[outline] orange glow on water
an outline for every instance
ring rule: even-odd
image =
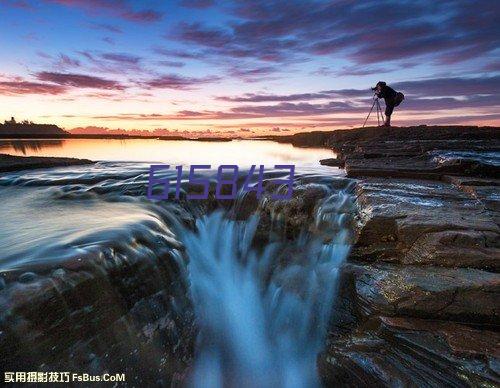
[[[32,140],[0,141],[0,152],[14,155],[27,156],[44,156],[86,158],[91,160],[153,162],[177,164],[236,164],[244,166],[255,164],[263,164],[267,165],[292,162],[303,165],[317,164],[320,159],[334,157],[333,151],[323,148],[298,148],[291,145],[267,141],[235,140],[228,142],[178,141],[167,141],[152,139],[129,139],[125,140],[111,139],[66,139],[62,140]]]

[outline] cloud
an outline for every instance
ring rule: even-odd
[[[131,6],[132,2],[124,0],[44,0],[45,2],[58,4],[65,6],[83,9],[90,12],[94,12],[97,10],[102,10],[126,20],[134,22],[145,23],[155,22],[161,20],[163,17],[163,13],[152,9],[136,10]]]
[[[229,109],[232,114],[240,114],[244,117],[282,117],[303,116],[320,115],[336,113],[351,112],[358,112],[366,109],[357,107],[356,107],[346,102],[336,101],[315,104],[304,102],[295,103],[287,102],[280,102],[279,104],[271,105],[243,105]]]
[[[44,64],[50,66],[53,70],[60,71],[66,71],[70,69],[79,68],[83,65],[80,59],[66,54],[62,53],[51,55],[45,52],[41,51],[37,51],[36,54],[38,57],[43,59],[43,61],[38,60],[39,64]]]
[[[104,23],[90,23],[90,26],[95,29],[98,29],[103,30],[108,32],[117,33],[123,33],[123,30],[120,28],[116,26]]]
[[[105,53],[100,55],[103,59],[115,62],[130,64],[137,64],[141,61],[141,57],[134,55],[122,53]]]
[[[152,51],[157,54],[167,57],[173,58],[190,59],[203,59],[203,54],[195,52],[191,50],[187,51],[175,50],[166,49],[161,47],[153,47]]]
[[[442,64],[461,62],[491,54],[499,46],[498,29],[500,3],[483,0],[475,2],[473,14],[470,9],[470,3],[462,0],[437,2],[429,0],[414,2],[395,3],[391,0],[370,0],[362,2],[316,0],[308,2],[292,0],[286,2],[265,0],[242,0],[234,3],[229,7],[231,15],[224,24],[212,25],[198,22],[190,23],[180,22],[172,33],[174,37],[203,51],[205,55],[234,60],[241,59],[273,62],[284,64],[306,58],[312,54],[331,57],[340,53],[357,65],[372,64],[407,60],[411,58]]]
[[[132,21],[145,23],[158,21],[162,19],[163,15],[162,13],[152,10],[145,10],[141,11],[125,11],[120,15],[125,19]]]
[[[116,81],[94,76],[85,75],[83,74],[66,73],[48,72],[44,71],[36,74],[36,78],[41,81],[51,82],[60,85],[69,86],[77,88],[91,88],[111,90],[124,90],[125,86]]]
[[[33,8],[33,6],[26,1],[24,0],[6,0],[7,5],[15,8],[19,8],[27,10],[32,10]]]
[[[108,37],[103,37],[102,40],[103,41],[111,45],[114,45],[115,43],[115,42],[112,38]]]
[[[163,128],[156,128],[152,130],[128,129],[103,127],[99,126],[88,126],[84,127],[76,127],[68,130],[73,134],[114,135],[144,136],[181,136],[186,138],[205,137],[220,134],[235,133],[238,131],[221,131],[209,129],[199,130],[183,130]]]
[[[398,90],[404,92],[407,96],[422,97],[432,97],[467,96],[469,97],[477,95],[498,95],[498,90],[500,90],[500,76],[486,76],[482,77],[453,77],[399,82],[389,85]],[[341,89],[325,90],[317,92],[286,94],[270,94],[248,93],[238,96],[220,96],[216,97],[217,100],[229,102],[275,102],[308,101],[322,99],[327,99],[342,98],[346,99],[359,98],[366,98],[370,96],[371,92],[369,88],[374,85],[367,85],[367,89]]]
[[[180,68],[185,66],[185,63],[183,62],[178,61],[160,60],[161,61],[157,61],[156,63],[162,66],[171,67]]]
[[[307,93],[298,93],[285,95],[267,94],[259,94],[249,93],[238,96],[221,96],[215,98],[218,100],[232,102],[277,102],[300,101],[306,101],[320,99],[329,99],[341,97],[366,97],[369,93],[368,87],[366,90],[350,89],[329,90]]]
[[[313,71],[310,73],[311,75],[328,76],[336,75],[336,73],[337,71],[326,66],[322,66],[317,69]]]
[[[482,70],[489,72],[500,72],[500,60],[496,60],[489,63],[487,63],[484,65]]]
[[[230,59],[237,59],[240,61],[234,66],[241,66],[241,60],[256,60],[264,62],[294,62],[293,50],[297,48],[296,40],[292,39],[285,39],[268,37],[264,39],[259,39],[263,32],[255,32],[255,36],[248,36],[246,32],[237,33],[232,26],[223,28],[210,26],[197,22],[191,23],[181,22],[172,34],[165,37],[176,39],[197,46],[202,51],[205,58],[210,57],[218,58],[220,63],[221,58]]]
[[[201,9],[205,9],[215,5],[215,1],[213,0],[181,0],[179,4],[184,7],[189,8]]]
[[[89,63],[88,70],[95,72],[115,73],[120,75],[125,74],[128,72],[141,73],[149,73],[143,68],[142,64],[143,58],[132,54],[124,53],[114,53],[110,52],[106,53],[96,53],[88,51],[79,51],[78,54],[82,56]]]
[[[363,76],[375,74],[379,74],[388,73],[395,70],[394,68],[383,67],[361,66],[347,66],[333,73],[337,76]]]
[[[186,110],[182,110],[172,114],[161,114],[157,113],[147,114],[125,114],[105,116],[95,116],[92,118],[114,120],[118,119],[129,120],[217,120],[280,117],[312,116],[336,113],[353,112],[364,112],[367,106],[359,107],[355,107],[343,102],[329,102],[320,104],[302,103],[281,103],[274,105],[261,105],[257,106],[253,105],[242,105],[223,111],[203,110],[205,111]]]
[[[463,125],[467,124],[472,125],[498,125],[496,124],[500,119],[500,114],[485,114],[481,115],[455,115],[449,116],[435,117],[427,121],[428,123],[436,125],[449,125],[456,124]],[[415,119],[411,119],[409,120],[403,120],[401,125],[417,125],[421,124],[421,120]]]
[[[448,110],[459,108],[479,108],[500,106],[500,96],[499,94],[491,96],[479,96],[475,95],[460,99],[451,97],[407,99],[404,106],[405,111],[425,111]]]
[[[22,79],[16,79],[14,80],[0,80],[0,94],[10,96],[31,94],[50,95],[56,95],[65,93],[67,89],[66,86],[43,83],[27,81]]]
[[[225,46],[233,44],[234,36],[230,30],[225,30],[221,28],[210,27],[206,26],[199,22],[192,23],[182,22],[179,25],[178,37],[185,42],[195,43],[201,46],[204,46],[221,49]]]
[[[79,67],[81,66],[81,62],[77,59],[64,54],[60,53],[53,65],[58,69],[65,69]]]
[[[242,80],[246,82],[252,82],[266,80],[275,79],[280,78],[276,75],[279,71],[279,68],[275,66],[242,66],[240,63],[240,66],[231,66],[228,70],[228,75],[235,78]]]
[[[188,90],[195,89],[203,84],[217,82],[221,78],[216,76],[196,77],[187,77],[179,75],[173,74],[167,74],[144,81],[140,82],[139,85],[149,89],[167,89]]]
[[[349,116],[342,119],[346,122],[359,120],[359,115],[367,112],[371,104],[371,95],[370,90],[344,89],[319,92],[287,95],[247,94],[240,97],[221,97],[217,99],[237,103],[245,103],[222,110],[183,110],[170,114],[125,114],[110,116],[100,116],[95,118],[115,120],[220,120],[243,119],[268,119],[274,117],[294,117],[319,121],[339,122],[339,117],[332,118],[326,116],[344,114]],[[439,79],[403,82],[394,85],[411,88],[413,92],[408,92],[406,99],[399,109],[412,113],[432,112],[441,114],[462,109],[491,109],[500,106],[500,95],[496,91],[498,81],[495,77],[483,78],[478,77],[471,79],[460,78],[448,79]],[[329,101],[313,103],[308,101],[317,100],[331,100]],[[272,102],[275,104],[261,104],[265,102]],[[468,90],[468,94],[463,93]]]
[[[486,76],[484,77],[452,77],[400,82],[393,84],[396,89],[400,89],[409,94],[421,96],[468,96],[478,94],[497,94],[500,89],[500,76]]]
[[[286,95],[264,94],[247,93],[240,96],[222,96],[216,97],[217,100],[231,102],[262,102],[285,101],[311,100],[317,98],[328,98],[332,96],[329,94],[319,92],[321,93],[310,93],[292,94]]]
[[[41,58],[46,59],[51,59],[52,57],[51,55],[45,52],[41,51],[37,51],[36,54],[38,56]]]
[[[25,34],[21,37],[25,40],[30,41],[38,41],[39,39],[39,35],[37,33],[33,32],[30,32]]]

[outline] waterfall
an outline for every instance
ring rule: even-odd
[[[255,245],[254,238],[260,219],[256,214],[244,221],[230,220],[222,210],[206,215],[197,221],[195,232],[185,231],[182,237],[189,259],[190,289],[199,328],[194,365],[191,382],[194,387],[312,387],[320,385],[316,370],[316,356],[323,346],[332,307],[337,290],[339,270],[349,251],[349,233],[345,210],[353,200],[347,193],[341,191],[329,196],[315,207],[314,224],[319,232],[313,233],[304,228],[293,240],[271,236],[263,248]]]

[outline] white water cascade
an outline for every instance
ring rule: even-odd
[[[265,247],[259,248],[252,244],[260,220],[255,215],[244,221],[228,220],[220,210],[198,220],[196,232],[185,232],[183,238],[189,259],[189,271],[191,294],[200,331],[196,345],[194,370],[191,380],[193,387],[312,387],[320,385],[316,370],[316,357],[324,345],[328,322],[337,291],[339,270],[349,251],[349,233],[345,210],[353,199],[342,191],[331,195],[316,206],[314,224],[321,233],[311,233],[305,228],[295,240],[272,237]]]

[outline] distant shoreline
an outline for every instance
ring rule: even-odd
[[[200,138],[189,138],[178,136],[151,136],[129,135],[112,135],[90,134],[18,134],[20,135],[4,134],[6,135],[0,133],[0,140],[34,140],[41,139],[45,140],[50,139],[123,139],[146,139],[169,140],[201,141],[226,141],[239,140],[243,138],[216,138],[212,137]]]
[[[75,134],[68,133],[60,134],[2,134],[0,131],[0,140],[12,140],[85,139],[125,140],[130,139],[153,139],[169,141],[192,141],[215,142],[230,142],[234,140],[272,141],[291,144],[296,147],[306,148],[321,147],[329,147],[329,140],[334,134],[338,135],[342,133],[370,133],[370,137],[375,137],[389,141],[399,138],[405,138],[412,132],[424,138],[428,135],[434,135],[437,133],[451,133],[456,132],[459,137],[473,138],[485,132],[489,135],[497,132],[500,128],[492,126],[476,126],[442,125],[437,126],[418,125],[420,126],[396,127],[385,128],[383,127],[368,127],[362,128],[340,129],[325,131],[301,132],[290,135],[264,135],[256,137],[236,137],[232,138],[224,137],[209,137],[189,138],[181,136],[147,136],[133,135]]]

